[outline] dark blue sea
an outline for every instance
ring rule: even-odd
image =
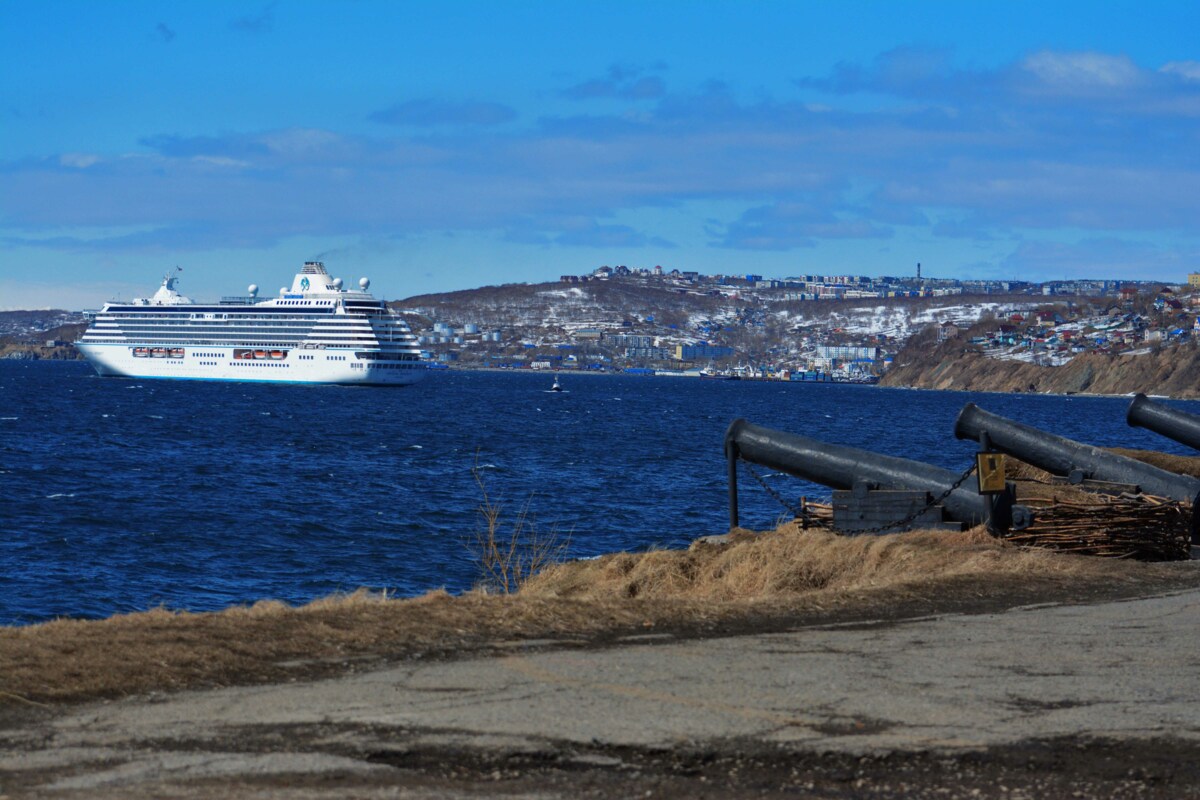
[[[621,550],[685,546],[696,536],[725,532],[728,520],[722,434],[735,417],[817,438],[964,470],[976,447],[952,438],[953,420],[965,402],[1089,443],[1188,452],[1186,448],[1124,423],[1127,399],[914,391],[862,386],[563,374],[564,394],[549,393],[549,374],[437,372],[413,388],[382,388],[102,379],[85,363],[0,361],[0,624],[24,624],[59,617],[98,617],[155,607],[204,611],[269,598],[295,603],[364,586],[410,596],[439,586],[455,592],[469,588],[479,577],[466,541],[476,526],[481,495],[471,471],[476,468],[510,520],[523,506],[539,529],[570,536],[570,556],[585,557]],[[771,527],[784,510],[751,482],[742,480],[742,522],[748,527]],[[789,496],[828,496],[828,490],[777,474],[769,479]],[[1200,403],[1177,405],[1200,414]]]

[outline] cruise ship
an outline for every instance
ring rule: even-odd
[[[421,361],[415,337],[399,315],[368,293],[369,279],[360,279],[358,290],[344,288],[340,278],[331,278],[322,262],[310,261],[295,276],[291,287],[281,289],[278,298],[258,299],[258,287],[251,284],[246,297],[227,297],[215,304],[196,303],[178,292],[179,268],[165,276],[153,297],[105,304],[76,345],[101,376],[340,384],[407,385],[426,377],[426,364]]]

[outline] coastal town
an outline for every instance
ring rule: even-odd
[[[586,275],[563,275],[557,284],[513,285],[415,298],[395,304],[407,313],[427,358],[433,363],[469,368],[615,371],[708,377],[873,382],[885,374],[912,336],[934,330],[937,343],[952,339],[996,359],[1059,367],[1082,353],[1135,355],[1193,339],[1200,310],[1196,273],[1182,287],[1153,282],[1102,280],[1061,281],[1042,284],[1000,281],[966,281],[922,278],[919,264],[916,277],[814,276],[768,280],[759,275],[725,276],[655,268],[601,267]]]
[[[1141,281],[1083,280],[1042,283],[962,280],[923,277],[919,263],[913,277],[830,275],[766,278],[760,275],[707,275],[676,269],[601,266],[583,275],[563,275],[554,283],[501,285],[390,302],[407,317],[426,361],[434,368],[617,372],[715,378],[874,383],[882,378],[914,335],[931,332],[935,343],[952,341],[992,359],[1058,367],[1086,353],[1135,356],[1192,341],[1200,329],[1200,272],[1178,285]],[[0,311],[0,358],[73,358],[71,345],[89,321],[87,311]]]

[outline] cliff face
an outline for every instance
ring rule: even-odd
[[[926,337],[917,337],[895,358],[895,365],[879,383],[884,386],[975,391],[1103,394],[1120,395],[1141,392],[1181,398],[1200,398],[1200,347],[1189,345],[1164,347],[1159,351],[1137,356],[1080,355],[1064,366],[1052,367],[987,358],[979,350],[959,341],[951,340],[936,346]]]
[[[35,360],[80,360],[84,357],[72,346],[49,347],[45,346],[28,344],[10,344],[0,343],[0,359]]]

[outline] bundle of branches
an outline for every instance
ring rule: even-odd
[[[807,516],[809,524],[818,527],[832,528],[833,522],[833,508],[832,503],[824,503],[811,501],[804,499],[802,502],[802,507]]]
[[[1155,496],[1123,494],[1118,496],[1096,496],[1092,502],[1049,501],[1044,505],[1028,501],[1035,511],[1035,523],[1025,530],[1011,532],[1004,538],[1015,544],[1091,555],[1152,561],[1186,560],[1190,558],[1190,535],[1191,507],[1184,504]]]

